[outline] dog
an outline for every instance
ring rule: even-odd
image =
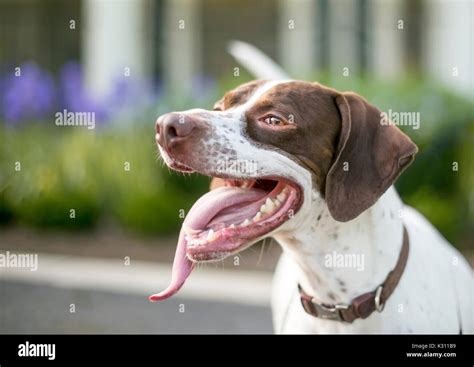
[[[381,112],[356,93],[343,93],[316,83],[297,81],[258,81],[244,84],[226,94],[210,111],[200,109],[164,114],[156,122],[156,139],[163,159],[170,168],[184,172],[195,172],[214,177],[210,192],[197,201],[183,223],[173,268],[173,279],[168,289],[150,298],[155,301],[167,298],[179,290],[197,262],[219,260],[242,250],[265,237],[272,236],[282,247],[284,252],[276,270],[272,304],[275,332],[285,333],[473,333],[473,274],[468,262],[415,210],[403,205],[393,186],[397,177],[413,161],[417,146],[393,124],[381,124]],[[352,267],[344,261],[358,255],[364,258],[363,269]],[[390,295],[382,296],[390,286]]]
[[[468,263],[420,213],[403,204],[392,184],[413,160],[418,150],[410,138],[394,125],[385,122],[380,110],[355,93],[338,91],[317,83],[292,80],[257,80],[242,85],[227,93],[214,106],[213,110],[195,109],[161,115],[156,122],[156,141],[162,158],[171,169],[188,173],[195,172],[212,177],[211,190],[195,203],[184,220],[179,237],[170,284],[167,289],[149,297],[153,302],[169,298],[179,290],[198,262],[217,261],[239,252],[266,237],[273,237],[284,249],[274,276],[272,299],[273,324],[276,333],[474,333],[473,273]]]

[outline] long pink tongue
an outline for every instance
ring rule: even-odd
[[[179,291],[194,268],[194,264],[186,255],[186,249],[185,228],[188,228],[197,230],[204,229],[207,224],[215,217],[217,213],[233,205],[257,201],[265,196],[266,192],[262,190],[234,187],[221,187],[207,193],[198,200],[190,210],[184,221],[180,231],[178,242],[173,264],[171,281],[168,287],[162,291],[149,297],[149,301],[158,301],[166,299],[170,297]]]

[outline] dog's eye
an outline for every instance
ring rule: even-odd
[[[263,121],[264,122],[269,125],[280,126],[285,124],[284,120],[276,116],[268,116],[264,118]]]

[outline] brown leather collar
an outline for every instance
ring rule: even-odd
[[[347,322],[350,323],[359,318],[364,319],[371,315],[376,310],[381,312],[386,302],[397,286],[406,266],[409,250],[409,240],[406,228],[403,225],[403,242],[398,261],[394,269],[388,275],[383,283],[377,287],[375,291],[368,292],[361,295],[352,300],[351,304],[343,304],[329,305],[318,303],[310,296],[298,285],[302,305],[305,311],[310,315],[324,319]]]

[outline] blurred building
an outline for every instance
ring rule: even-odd
[[[88,87],[97,95],[106,94],[118,75],[163,79],[172,93],[186,92],[197,75],[210,75],[214,77],[231,77],[236,64],[225,51],[228,40],[238,39],[252,43],[277,60],[295,77],[304,78],[323,70],[336,75],[347,71],[356,75],[366,73],[379,78],[397,78],[404,74],[418,73],[438,79],[461,93],[474,96],[474,2],[470,0],[261,0],[115,0],[0,0],[0,65],[15,65],[28,60],[35,60],[44,67],[54,71],[67,61],[74,59],[83,62]]]

